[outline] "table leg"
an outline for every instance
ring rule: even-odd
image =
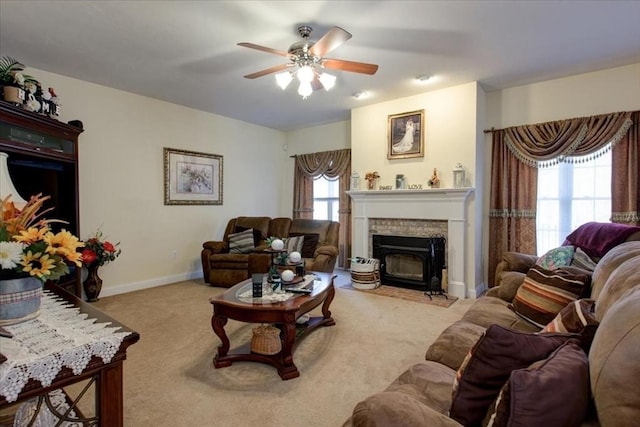
[[[124,426],[123,417],[123,364],[121,362],[100,370],[98,383],[99,385],[97,402],[98,406],[97,412],[100,426],[120,427]]]
[[[322,307],[323,318],[325,319],[324,325],[327,326],[335,325],[335,321],[332,319],[331,314],[329,307],[333,300],[335,295],[335,290],[332,282],[329,287],[326,299],[324,301]]]
[[[281,326],[283,333],[283,340],[281,354],[282,362],[282,366],[279,370],[279,374],[283,380],[294,378],[301,376],[293,361],[293,357],[292,350],[295,342],[296,332],[296,324],[295,319],[290,319]]]
[[[225,357],[228,353],[230,347],[230,343],[229,339],[226,334],[224,327],[228,321],[227,317],[214,314],[211,321],[212,327],[216,335],[220,338],[221,344],[218,348],[218,352],[214,359],[214,366],[217,368],[223,367],[231,365],[231,361],[221,361],[218,359]]]

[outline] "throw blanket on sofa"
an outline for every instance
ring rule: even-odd
[[[612,248],[624,242],[633,234],[640,231],[640,227],[626,225],[613,223],[606,223],[590,222],[582,225],[568,235],[563,245],[571,245],[579,247],[592,258],[600,258],[606,254]]]

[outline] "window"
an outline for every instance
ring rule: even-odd
[[[574,163],[560,163],[551,167],[538,168],[537,232],[537,254],[543,254],[549,250],[559,246],[563,243],[566,236],[579,226],[589,221],[609,222],[611,215],[611,150],[595,159],[590,160],[586,157],[576,159]]]
[[[320,219],[338,221],[339,195],[339,179],[329,180],[323,175],[314,180],[314,204],[313,219]]]

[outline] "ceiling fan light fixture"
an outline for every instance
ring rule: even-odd
[[[309,85],[314,78],[314,70],[311,66],[307,65],[302,65],[298,70],[296,75],[297,75],[298,80],[302,83],[309,83]]]
[[[428,75],[421,75],[417,77],[416,76],[416,80],[421,83],[425,83],[431,80],[432,78],[432,76]]]
[[[285,72],[279,73],[275,75],[276,81],[278,86],[283,90],[285,90],[293,79],[293,77],[291,73],[287,71]]]
[[[331,89],[335,86],[336,78],[337,77],[333,75],[328,73],[323,73],[319,75],[319,79],[321,83],[325,90],[329,91]]]
[[[310,82],[302,82],[301,80],[298,90],[298,94],[304,98],[302,99],[305,99],[313,93],[313,89]]]

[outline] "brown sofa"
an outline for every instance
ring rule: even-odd
[[[286,238],[296,236],[312,236],[304,241],[314,243],[317,236],[317,244],[313,247],[305,246],[305,250],[302,254],[306,270],[322,272],[333,272],[338,254],[339,223],[327,220],[299,219],[260,217],[239,217],[229,220],[221,241],[204,241],[201,256],[204,280],[214,286],[229,287],[249,278],[254,273],[266,273],[269,268],[271,259],[269,254],[264,252],[268,247],[265,240],[270,237]],[[229,253],[229,235],[248,229],[253,229],[255,248],[249,253]]]
[[[583,411],[575,411],[573,423],[563,422],[563,425],[598,426],[634,426],[640,418],[640,396],[636,389],[640,379],[640,241],[624,242],[610,250],[599,260],[591,277],[589,297],[596,301],[593,314],[595,334],[584,352],[574,343],[584,361],[582,365],[583,373],[581,382],[573,377],[562,378],[560,387],[546,385],[544,395],[533,402],[527,401],[523,394],[532,388],[514,386],[522,380],[523,370],[528,375],[538,372],[551,358],[527,368],[509,372],[510,393],[506,393],[513,411],[526,406],[534,408],[555,400],[558,411],[572,411],[571,403],[577,395],[583,396]],[[426,361],[416,364],[403,373],[384,391],[375,394],[358,403],[343,426],[461,426],[451,417],[453,387],[457,371],[471,350],[492,331],[500,330],[529,339],[551,336],[555,334],[536,334],[540,329],[523,320],[508,307],[522,282],[514,282],[510,284],[517,289],[505,289],[506,284],[490,289],[485,295],[477,299],[461,319],[447,328],[427,350]],[[527,353],[525,346],[508,349],[508,344],[503,342],[493,346],[496,355],[493,360],[499,360],[502,353]],[[526,423],[522,412],[516,412],[522,415],[509,425],[558,425],[559,422],[537,421]],[[566,393],[558,390],[565,387],[577,387],[578,393]],[[481,382],[478,388],[481,392],[490,387],[489,382]],[[487,365],[474,364],[477,373],[487,369]],[[573,369],[581,369],[573,360],[564,366]],[[567,340],[568,334],[556,334]],[[482,425],[490,425],[488,416]]]

